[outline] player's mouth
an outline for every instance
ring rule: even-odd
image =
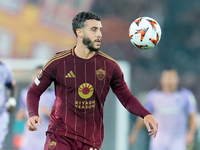
[[[101,44],[101,40],[97,39],[99,40],[95,40],[95,44],[96,42],[99,46]]]

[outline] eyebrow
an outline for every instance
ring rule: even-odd
[[[91,27],[92,30],[93,28],[98,29],[99,28],[101,31],[103,28],[104,27],[100,27],[100,28],[95,26]]]

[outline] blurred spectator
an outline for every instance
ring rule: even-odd
[[[14,82],[11,69],[5,64],[4,63],[0,61],[0,123],[1,121],[0,130],[0,150],[3,149],[3,143],[7,134],[9,129],[8,130],[9,118],[9,112],[12,112],[14,109],[16,105],[16,101],[14,97]],[[8,88],[10,92],[9,95],[10,98],[7,99],[7,94],[8,94],[7,90]]]
[[[37,131],[33,132],[27,131],[29,130],[25,127],[25,123],[28,118],[28,114],[26,105],[26,101],[27,93],[29,88],[28,87],[21,90],[19,100],[19,109],[16,115],[16,120],[14,124],[14,129],[15,135],[13,139],[13,143],[16,149],[23,150],[42,150],[46,139],[46,137],[45,133],[47,130],[49,122],[50,114],[55,98],[55,95],[53,90],[49,89],[42,94],[41,99],[39,103],[39,114],[43,121],[43,123],[39,126]],[[34,72],[31,82],[33,81],[40,72],[42,68],[42,66],[39,66]]]
[[[178,88],[179,78],[177,72],[173,68],[168,68],[162,72],[161,80],[160,81],[161,85],[161,89],[155,89],[149,92],[147,98],[146,104],[146,108],[153,114],[159,123],[158,132],[156,138],[151,138],[150,143],[149,149],[152,150],[179,150],[177,149],[186,150],[188,145],[191,149],[193,146],[193,142],[195,135],[197,123],[197,117],[196,102],[195,98],[193,94],[190,90],[183,88]],[[143,121],[139,118],[138,118],[129,138],[130,144],[134,144],[138,134],[143,125]],[[187,129],[188,121],[189,123],[189,127]],[[188,116],[189,116],[189,120],[188,120]]]

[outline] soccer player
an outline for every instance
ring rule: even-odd
[[[48,127],[50,116],[51,109],[52,109],[55,98],[55,95],[53,90],[51,89],[49,89],[45,91],[41,96],[39,104],[39,114],[43,121],[41,125],[39,126],[37,131],[35,132],[30,132],[26,127],[23,132],[20,136],[21,140],[21,145],[19,145],[19,150],[41,150],[43,149],[46,138],[46,137],[45,133]],[[19,109],[17,113],[16,114],[16,123],[18,120],[18,122],[29,119],[28,118],[28,114],[26,104],[26,100],[27,96],[28,88],[25,88],[21,90],[20,94],[19,105]],[[38,66],[34,71],[31,82],[32,83],[37,75],[38,75],[42,68],[42,66]],[[15,137],[19,137],[17,134]],[[17,147],[17,142],[16,145]]]
[[[100,47],[102,38],[102,26],[100,17],[98,15],[91,12],[81,12],[75,16],[72,22],[73,30],[77,39],[77,43],[74,48],[57,53],[44,65],[42,71],[30,88],[27,97],[27,105],[30,117],[27,122],[27,126],[29,130],[37,130],[36,123],[41,124],[41,119],[38,115],[38,104],[40,95],[44,92],[51,83],[54,82],[56,98],[54,104],[51,114],[50,122],[47,133],[47,139],[43,150],[51,150],[49,149],[58,150],[62,149],[69,150],[96,150],[100,149],[102,144],[104,135],[103,114],[104,103],[110,87],[114,93],[115,93],[122,104],[128,111],[143,118],[150,135],[156,136],[158,125],[158,123],[151,113],[144,108],[137,99],[133,96],[124,80],[123,74],[119,66],[116,61],[107,55],[100,51]]]
[[[172,68],[168,68],[163,71],[160,82],[161,84],[161,89],[155,89],[149,92],[147,98],[146,105],[145,107],[155,116],[159,123],[159,131],[156,138],[151,138],[150,143],[150,150],[186,150],[187,144],[191,144],[193,141],[196,129],[197,123],[197,117],[196,102],[195,98],[193,94],[190,90],[183,88],[178,88],[179,79],[177,71]],[[143,125],[143,121],[138,118],[135,125],[132,130],[129,139],[130,144],[134,144],[138,134]],[[188,126],[189,123],[189,128]]]
[[[16,101],[14,97],[14,80],[13,78],[11,69],[4,63],[0,61],[0,124],[1,122],[0,129],[0,150],[3,148],[3,143],[8,132],[9,116],[9,112],[12,112],[14,109],[16,105]],[[7,98],[7,90],[9,90],[10,98]]]

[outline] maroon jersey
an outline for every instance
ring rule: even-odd
[[[99,51],[90,59],[82,59],[76,56],[73,49],[60,52],[53,56],[44,66],[42,72],[38,76],[30,88],[28,93],[27,102],[29,114],[30,117],[38,114],[38,104],[40,95],[45,91],[52,82],[54,82],[56,98],[52,109],[50,122],[48,131],[80,141],[90,145],[99,149],[102,144],[104,135],[103,114],[104,103],[110,87],[125,108],[132,113],[141,117],[143,117],[150,113],[146,110],[132,94],[124,80],[123,74],[119,66],[116,61],[107,55],[100,51]]]

